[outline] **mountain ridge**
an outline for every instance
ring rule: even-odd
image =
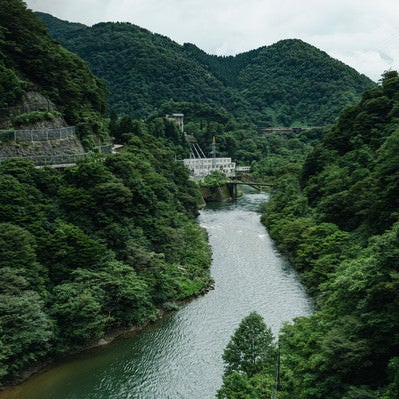
[[[46,24],[50,34],[66,48],[76,53],[89,64],[94,73],[106,82],[110,90],[110,107],[120,113],[130,114],[135,117],[145,117],[155,112],[163,102],[170,100],[196,102],[224,108],[240,120],[247,120],[260,125],[317,125],[333,123],[341,110],[359,100],[361,93],[376,85],[370,79],[313,46],[298,39],[287,39],[233,56],[223,57],[209,54],[190,43],[178,44],[169,38],[127,22],[101,22],[90,27],[61,20],[48,14],[37,13],[38,17]]]

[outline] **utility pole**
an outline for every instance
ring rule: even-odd
[[[216,151],[216,138],[214,135],[212,138],[212,152],[211,150],[212,158],[212,165],[213,169],[215,167]]]
[[[276,374],[275,389],[273,393],[272,394],[271,399],[276,399],[278,395],[278,393],[280,389],[280,347],[278,342],[277,346],[277,350],[276,369]]]

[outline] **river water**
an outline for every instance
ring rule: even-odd
[[[119,338],[109,345],[83,353],[31,378],[25,383],[12,390],[0,393],[0,399],[207,399],[212,399],[222,383],[223,368],[222,353],[230,338],[242,319],[254,310],[264,317],[266,324],[272,328],[273,333],[277,335],[282,323],[296,317],[311,314],[312,305],[294,271],[278,253],[260,220],[257,210],[260,203],[267,200],[267,194],[249,190],[235,203],[217,204],[202,211],[199,220],[201,225],[208,231],[210,243],[213,249],[213,260],[211,273],[215,281],[215,289],[207,294],[188,303],[179,310],[170,314],[161,320],[138,332]]]

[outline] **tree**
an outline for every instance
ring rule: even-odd
[[[252,312],[249,316],[245,317],[241,322],[224,351],[223,358],[225,362],[225,375],[227,376],[233,372],[237,372],[251,377],[264,370],[271,371],[274,366],[276,355],[276,348],[273,335],[270,328],[267,327],[261,316],[256,312]]]
[[[143,323],[152,313],[156,313],[150,299],[147,285],[143,279],[137,276],[132,267],[115,260],[110,260],[104,264],[102,270],[96,271],[90,271],[83,269],[79,269],[74,272],[75,282],[85,287],[90,287],[95,292],[103,293],[102,302],[102,313],[107,315],[110,320],[117,325],[129,326]]]
[[[106,293],[98,287],[92,288],[83,283],[74,281],[57,285],[53,291],[54,295],[54,303],[51,310],[52,317],[56,320],[57,326],[58,351],[65,351],[71,348],[75,349],[92,339],[98,338],[102,336],[109,321],[109,317],[103,311],[103,299]]]
[[[47,258],[42,260],[49,268],[49,275],[52,282],[56,284],[62,283],[70,280],[72,271],[78,268],[96,269],[98,263],[107,255],[107,250],[105,246],[97,240],[84,233],[79,227],[59,220],[57,220],[51,237],[46,244]]]
[[[240,374],[234,371],[225,378],[223,386],[218,390],[217,395],[217,399],[254,399],[258,398],[258,397],[254,388],[250,383],[248,379],[245,375]]]
[[[394,357],[390,362],[388,368],[389,377],[391,382],[387,389],[386,393],[383,397],[383,399],[388,399],[396,397],[399,397],[399,357]]]
[[[266,325],[262,317],[257,312],[253,312],[246,316],[241,322],[224,351],[223,358],[225,362],[225,370],[222,387],[217,391],[217,399],[257,399],[269,398],[273,390],[274,380],[275,364],[277,352],[273,335],[270,328]]]
[[[45,285],[47,278],[47,270],[37,261],[36,254],[36,242],[34,236],[28,231],[20,227],[10,223],[0,223],[0,294],[5,293],[12,293],[17,295],[23,289],[32,289],[38,292],[43,299],[47,296],[47,292]],[[21,280],[27,283],[21,285]]]
[[[48,316],[45,312],[44,303],[36,292],[28,290],[23,290],[16,295],[0,291],[0,330],[1,334],[0,357],[0,376],[7,374],[14,377],[22,370],[27,367],[31,366],[45,357],[49,350],[53,336],[52,324]],[[23,280],[19,276],[19,284],[24,285]]]
[[[0,108],[15,104],[22,96],[22,86],[21,82],[18,78],[13,70],[6,67],[0,63]]]

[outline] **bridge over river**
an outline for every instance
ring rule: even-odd
[[[240,185],[244,185],[252,187],[258,190],[273,187],[273,184],[264,182],[246,181],[234,180],[232,180],[226,183],[226,184],[229,190],[232,199],[235,200],[237,199],[237,186]]]

